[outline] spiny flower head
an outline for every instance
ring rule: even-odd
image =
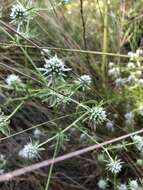
[[[114,160],[112,159],[111,158],[107,164],[107,169],[112,172],[112,173],[117,174],[121,171],[122,167],[122,165],[123,161],[122,163],[120,159],[117,160],[116,157]]]
[[[139,136],[140,135],[135,135],[133,138],[133,142],[134,142],[138,150],[142,152],[143,150],[143,137]]]
[[[130,189],[133,190],[138,190],[139,188],[139,186],[137,180],[130,180],[129,185]]]
[[[57,55],[54,56],[48,59],[46,57],[45,59],[46,65],[45,63],[44,68],[40,68],[38,69],[44,72],[43,76],[44,75],[47,75],[48,77],[57,76],[65,76],[64,72],[72,70],[70,68],[66,68],[64,62],[63,63],[62,59],[58,58]]]
[[[104,109],[104,108],[99,105],[97,106],[96,106],[91,109],[90,110],[90,115],[89,120],[90,120],[96,125],[97,124],[101,124],[107,119],[107,115],[105,110]]]
[[[12,6],[11,10],[11,14],[10,15],[11,19],[17,21],[15,20],[19,21],[17,20],[21,21],[26,19],[25,18],[27,17],[27,12],[24,6],[20,3],[17,4]]]
[[[31,142],[27,144],[19,151],[18,156],[19,154],[19,158],[20,157],[27,160],[32,160],[32,159],[40,157],[39,152],[39,151],[43,150],[43,148],[39,148],[38,143],[38,142],[33,143]]]
[[[20,76],[18,76],[14,74],[10,74],[10,76],[9,74],[5,80],[8,85],[9,86],[10,86],[21,83],[21,81],[19,77]]]
[[[75,81],[76,84],[82,87],[83,90],[90,89],[90,86],[92,82],[92,80],[90,76],[91,75],[87,75],[85,74],[81,76],[80,77],[79,79]]]
[[[101,179],[100,179],[98,183],[98,187],[101,189],[106,189],[107,187],[107,180]]]
[[[92,81],[90,76],[85,74],[83,75],[79,78],[79,80],[81,84],[85,84],[90,85]]]

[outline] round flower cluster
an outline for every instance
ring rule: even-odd
[[[117,77],[120,75],[120,71],[118,67],[113,67],[109,69],[108,74],[108,75],[116,78]]]
[[[85,74],[83,75],[79,78],[80,83],[84,85],[85,84],[90,85],[92,81],[90,76]]]
[[[44,68],[39,68],[39,70],[44,72],[43,75],[46,76],[47,74],[47,77],[60,76],[65,76],[64,72],[72,70],[70,68],[66,68],[64,63],[61,59],[56,56],[58,55],[55,55],[55,56],[48,59],[46,57],[45,59],[46,65],[45,63]]]
[[[34,143],[29,142],[31,143],[29,143],[26,145],[20,150],[18,156],[19,154],[19,158],[20,157],[27,160],[32,160],[32,159],[40,157],[39,152],[39,151],[43,150],[43,148],[39,148],[38,145],[38,143],[37,142],[33,144]]]
[[[106,189],[107,187],[107,180],[101,179],[100,179],[98,183],[98,187],[101,189]]]
[[[8,76],[5,80],[8,85],[8,86],[12,86],[18,84],[22,83],[21,82],[20,78],[18,78],[20,77],[14,74],[12,74]]]
[[[119,160],[115,159],[116,160],[111,159],[110,160],[107,164],[107,169],[113,173],[116,174],[120,172],[122,168],[122,163],[120,159]]]
[[[75,81],[76,84],[82,87],[83,90],[90,89],[90,84],[91,86],[92,81],[91,77],[88,75],[85,74],[81,76],[80,77],[79,79]]]
[[[115,83],[116,87],[120,87],[124,85],[126,81],[124,80],[126,79],[124,79],[120,77],[115,79]]]
[[[135,135],[133,138],[133,142],[134,142],[136,146],[139,151],[143,152],[143,137],[139,136],[140,135]]]
[[[130,189],[133,190],[139,190],[139,186],[137,180],[130,180],[129,185]]]
[[[11,19],[16,21],[17,20],[22,21],[23,19],[24,21],[27,16],[27,12],[23,5],[19,3],[20,4],[13,5],[11,9],[11,14],[10,15]]]
[[[40,129],[36,128],[33,133],[34,137],[38,139],[43,135],[42,131]]]
[[[103,107],[99,106],[97,106],[93,107],[90,111],[90,115],[89,120],[91,120],[95,125],[98,124],[96,125],[101,124],[107,119],[107,115],[106,112]]]

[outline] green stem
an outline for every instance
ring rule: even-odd
[[[46,185],[45,190],[48,190],[50,183],[50,181],[53,169],[54,163],[52,163],[49,170],[49,173]],[[58,137],[55,149],[53,157],[53,162],[55,158],[57,153],[59,141],[59,137]]]
[[[105,4],[104,15],[104,22],[103,37],[103,45],[102,49],[103,53],[107,53],[108,51],[108,4],[107,0],[105,0]],[[103,80],[105,81],[105,77],[107,66],[107,56],[108,55],[104,54],[102,56],[102,64],[101,68],[103,76]]]
[[[71,124],[63,130],[60,132],[62,134],[69,130],[69,129],[75,125],[77,124],[75,123],[77,123],[83,118],[87,115],[87,112],[85,113],[76,120]],[[59,135],[59,133],[55,135],[49,139],[48,139],[42,143],[37,146],[40,147],[46,144],[52,140],[58,137]]]
[[[19,109],[24,103],[24,101],[22,101],[11,114],[7,117],[5,121],[8,121]]]

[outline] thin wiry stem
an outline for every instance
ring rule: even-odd
[[[55,163],[51,164],[48,177],[46,185],[45,190],[48,190],[49,189],[50,181],[53,169],[54,164]],[[57,141],[55,148],[53,158],[53,162],[55,158],[58,150],[59,140],[60,140],[58,136]]]
[[[88,50],[78,49],[70,49],[58,47],[42,47],[40,46],[41,49],[47,49],[57,51],[73,52],[78,53],[88,54],[97,55],[105,55],[113,57],[129,58],[131,57],[128,55],[116,53],[107,52],[97,51]],[[35,48],[35,46],[21,44],[21,45],[14,44],[4,43],[0,43],[1,46],[8,46],[9,48],[14,47],[24,47],[31,48]]]
[[[83,35],[84,49],[87,50],[87,46],[86,35],[86,28],[84,16],[83,5],[83,0],[80,0],[80,10],[82,23],[82,27],[83,33],[82,31]]]

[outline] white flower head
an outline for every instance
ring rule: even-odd
[[[95,125],[98,124],[96,125],[101,124],[105,121],[106,121],[107,117],[106,110],[105,112],[104,108],[99,105],[97,106],[96,106],[92,108],[91,107],[90,114],[89,120],[91,120]]]
[[[140,56],[136,53],[132,52],[128,52],[128,56],[130,57],[131,61],[137,61],[139,57]]]
[[[120,74],[120,69],[118,67],[114,67],[108,70],[108,75],[114,77],[118,77]]]
[[[109,68],[113,68],[115,65],[113,62],[109,62]]]
[[[17,21],[15,20],[20,21],[25,20],[25,19],[27,16],[27,12],[23,5],[19,3],[17,4],[12,6],[11,10],[11,14],[10,15],[11,19]]]
[[[121,184],[118,186],[118,190],[127,190],[127,186],[125,184]]]
[[[87,140],[87,135],[83,133],[80,135],[80,136],[79,140],[82,141],[83,141]]]
[[[106,124],[106,127],[109,129],[114,129],[114,122],[109,120],[108,120]]]
[[[128,82],[132,83],[130,82],[136,82],[137,80],[137,79],[135,75],[129,75],[128,79],[127,77],[127,82]]]
[[[139,79],[138,82],[139,85],[143,86],[143,79]]]
[[[2,114],[0,116],[0,126],[4,126],[5,125],[5,121],[7,117],[8,116],[6,116]],[[6,123],[6,125],[7,125],[7,124]]]
[[[98,181],[98,187],[101,189],[106,189],[107,187],[107,180],[101,179]]]
[[[51,53],[52,52],[48,49],[44,49],[46,48],[42,49],[41,54],[42,55],[46,56],[44,55],[50,55]]]
[[[135,76],[137,77],[141,77],[142,73],[142,71],[138,70],[134,72]]]
[[[129,185],[130,189],[133,190],[138,190],[139,188],[139,186],[137,180],[130,180]]]
[[[143,152],[143,137],[139,136],[140,135],[135,135],[133,138],[133,142],[134,142],[136,146],[139,151]]]
[[[133,116],[133,113],[131,112],[127,112],[124,116],[126,120],[132,120]]]
[[[85,84],[85,83],[89,85],[90,85],[92,81],[90,76],[85,74],[86,75],[82,75],[79,79],[79,80],[81,84]]]
[[[82,75],[79,79],[74,82],[79,85],[83,88],[83,90],[91,88],[89,86],[91,85],[92,81],[91,77],[89,75],[83,74],[85,75]]]
[[[134,115],[133,116],[133,112],[128,112],[123,116],[125,117],[125,121],[126,125],[130,125],[132,123]]]
[[[44,76],[47,75],[48,77],[57,76],[65,76],[64,72],[72,70],[70,68],[66,68],[64,63],[62,59],[58,58],[56,54],[55,56],[48,59],[45,58],[46,65],[45,63],[44,68],[40,68],[38,69],[44,72],[43,76],[44,74]]]
[[[36,143],[29,142],[31,143],[26,144],[19,152],[18,154],[19,156],[20,157],[27,160],[33,160],[35,158],[39,158],[40,157],[39,152],[39,151],[43,150],[43,148],[39,148],[38,145],[37,141]]]
[[[41,130],[37,128],[36,128],[33,133],[34,137],[38,139],[39,138],[41,138],[39,137],[43,135],[43,134]]]
[[[9,86],[10,86],[21,83],[21,81],[19,77],[20,76],[14,75],[16,74],[11,74],[10,76],[9,74],[5,80],[8,85]]]
[[[143,55],[143,50],[141,49],[137,49],[136,52],[137,55],[139,56]]]
[[[112,172],[112,173],[117,174],[121,171],[122,167],[122,165],[123,161],[122,163],[120,159],[117,160],[116,157],[114,160],[112,159],[111,158],[107,164],[107,169]]]
[[[129,62],[127,65],[128,68],[130,69],[134,69],[136,67],[134,62]]]
[[[133,137],[133,141],[136,143],[140,143],[143,142],[143,137],[139,136],[140,135],[136,135]]]
[[[115,82],[116,87],[121,87],[122,86],[126,83],[125,79],[124,79],[120,77],[116,79]]]

